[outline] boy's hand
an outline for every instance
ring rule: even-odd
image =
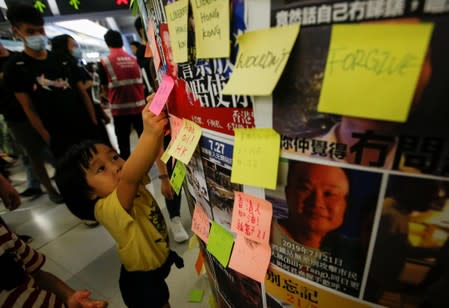
[[[77,291],[70,296],[67,305],[70,308],[103,308],[108,306],[107,302],[98,300],[91,300],[89,297],[91,293],[90,292],[86,290],[81,290],[83,291]]]
[[[154,96],[154,93],[147,98],[148,103],[147,104],[144,108],[142,112],[142,116],[144,128],[144,133],[146,132],[152,134],[154,134],[162,136],[164,131],[164,127],[169,124],[168,123],[168,119],[165,113],[161,112],[158,116],[154,115],[150,110],[149,112],[149,106],[151,103]]]

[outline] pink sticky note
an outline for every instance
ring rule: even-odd
[[[179,118],[173,115],[170,115],[169,121],[170,121],[171,136],[173,140],[176,139],[176,138],[178,134],[181,129],[183,123],[181,118]]]
[[[252,241],[239,234],[238,233],[230,260],[229,267],[259,282],[263,282],[269,265],[271,254],[271,249],[268,243],[260,243]]]
[[[202,206],[197,203],[195,206],[194,212],[192,218],[192,231],[202,240],[206,243],[208,242],[210,227],[209,219],[206,213],[202,208]]]
[[[154,97],[152,102],[149,107],[149,110],[156,115],[159,115],[167,101],[170,94],[172,90],[174,85],[174,81],[173,78],[167,75],[163,75],[162,81]]]
[[[262,199],[240,192],[235,192],[234,198],[234,202],[232,219],[231,230],[252,240],[261,243],[268,243],[270,237],[270,233],[272,216],[272,205],[269,201]]]

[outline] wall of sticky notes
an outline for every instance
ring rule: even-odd
[[[199,275],[204,264],[214,295],[211,304],[220,307],[369,307],[374,305],[390,307],[449,307],[446,287],[449,281],[449,89],[449,5],[443,1],[367,0],[203,0],[175,1],[149,0],[143,9],[148,17],[161,65],[157,70],[161,82],[169,76],[174,82],[158,106],[166,106],[170,117],[172,141],[164,154],[164,162],[185,166],[185,173],[174,184],[186,198],[192,217],[192,233],[198,241],[201,252],[194,267]]]

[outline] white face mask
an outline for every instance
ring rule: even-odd
[[[76,59],[80,59],[82,56],[82,50],[78,47],[74,47],[76,48],[73,48],[71,52],[72,56],[76,58]]]
[[[25,36],[25,45],[29,47],[31,49],[35,51],[41,51],[45,49],[47,45],[48,41],[48,38],[44,35],[33,35],[29,36]]]

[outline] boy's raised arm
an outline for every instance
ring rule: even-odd
[[[117,192],[118,198],[121,204],[128,212],[132,207],[134,198],[141,180],[146,174],[157,158],[160,152],[162,146],[163,130],[168,123],[168,119],[164,113],[156,116],[148,110],[149,103],[143,110],[142,114],[144,129],[134,150],[124,165],[120,175],[120,181],[117,188]],[[151,104],[152,97],[150,97],[150,102]]]

